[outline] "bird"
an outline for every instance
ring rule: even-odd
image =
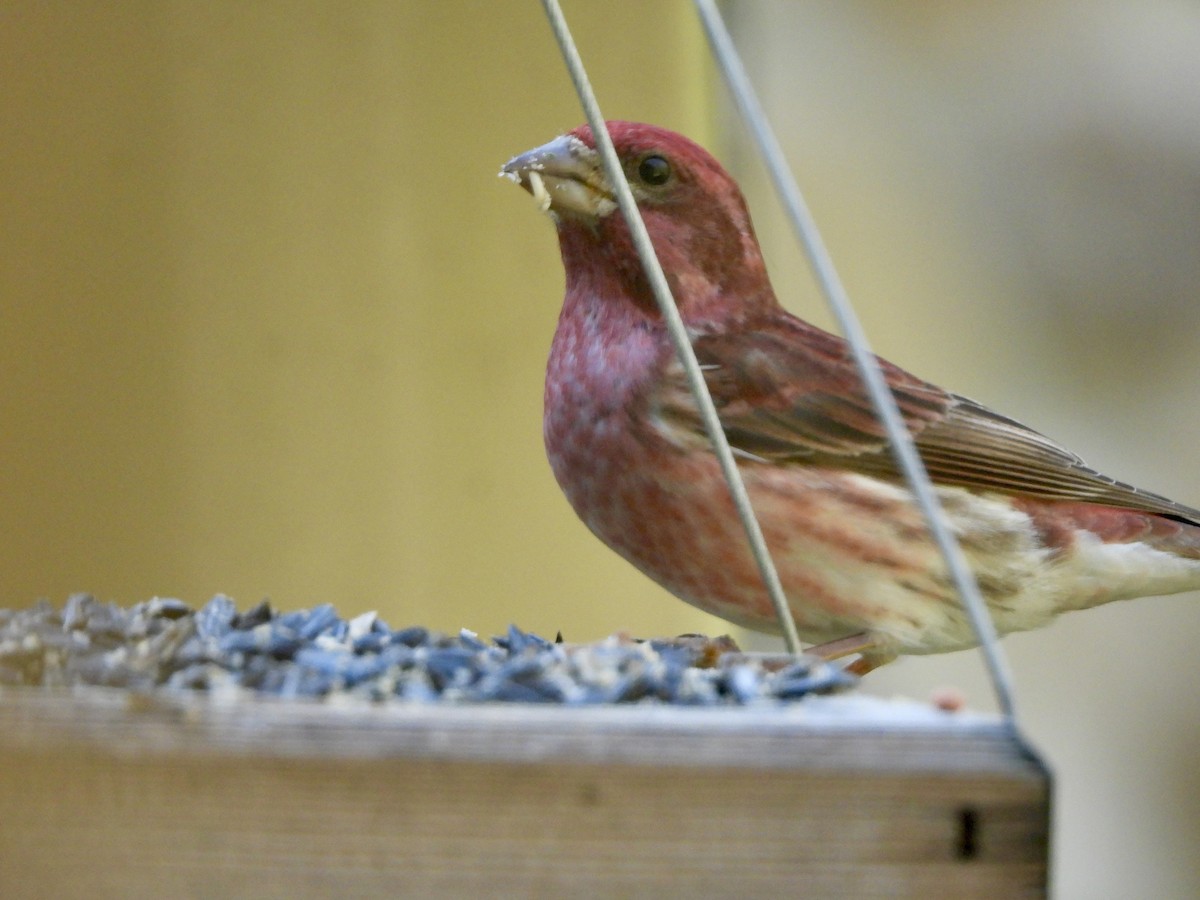
[[[679,311],[775,566],[799,635],[816,655],[829,660],[852,657],[846,668],[860,676],[903,655],[943,653],[977,646],[977,637],[869,400],[846,341],[786,311],[775,296],[742,190],[714,157],[694,141],[660,126],[615,120],[605,123]],[[587,124],[511,159],[499,173],[531,192],[556,228],[565,277],[564,298],[546,364],[543,441],[554,476],[576,514],[601,541],[678,599],[756,632],[779,633],[779,625],[664,322]],[[1103,475],[1060,444],[1021,423],[877,358],[999,635],[1042,627],[1063,613],[1122,599],[1200,589],[1200,511]]]

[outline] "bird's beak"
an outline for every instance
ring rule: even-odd
[[[530,192],[543,211],[595,220],[610,213],[617,207],[597,153],[573,135],[562,135],[546,144],[515,157],[503,166],[499,176],[508,178]]]

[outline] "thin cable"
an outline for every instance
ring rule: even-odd
[[[775,610],[788,652],[795,655],[801,653],[801,642],[778,576],[688,336],[617,156],[581,59],[557,0],[543,0],[543,5],[589,124],[608,179],[614,190],[619,207],[629,227],[634,244],[643,265],[712,445],[732,495],[736,510],[746,532],[752,554],[760,572]]]
[[[931,533],[943,557],[981,647],[1001,714],[1011,720],[1015,718],[1015,704],[1010,671],[993,623],[971,569],[950,527],[924,466],[847,295],[815,223],[790,170],[781,147],[768,122],[714,0],[694,0],[714,54],[743,117],[754,136],[793,227],[808,256],[818,282],[852,350],[858,368],[873,405],[888,434],[895,457],[927,521]]]

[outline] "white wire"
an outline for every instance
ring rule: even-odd
[[[620,164],[581,59],[557,0],[543,0],[543,5],[593,134],[596,147],[646,273],[705,426],[747,536],[751,550],[773,605],[789,653],[800,654],[801,643],[781,584],[717,413],[683,323]]]
[[[791,173],[782,150],[768,122],[714,0],[694,0],[716,58],[743,117],[752,132],[797,236],[808,256],[818,282],[852,350],[858,368],[875,410],[885,427],[897,461],[931,530],[981,646],[999,709],[1010,720],[1015,718],[1015,702],[1010,671],[993,623],[972,571],[951,529],[925,469],[852,306],[812,216]]]

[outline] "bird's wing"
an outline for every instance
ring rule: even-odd
[[[776,320],[743,331],[698,336],[693,343],[730,444],[745,456],[780,464],[832,466],[887,479],[900,478],[884,429],[875,414],[844,340],[792,319]],[[1056,442],[975,402],[923,381],[880,359],[901,413],[934,482],[1050,500],[1084,501],[1150,512],[1200,524],[1200,512],[1102,475]],[[666,427],[703,436],[703,428],[681,367],[671,354],[652,398],[653,410]]]

